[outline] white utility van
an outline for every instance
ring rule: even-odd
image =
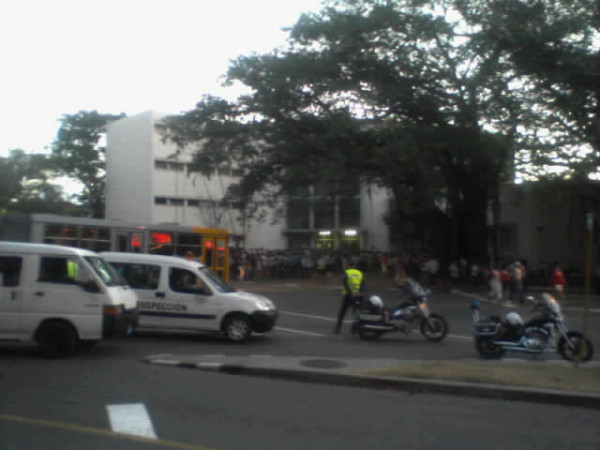
[[[100,255],[107,260],[137,293],[139,301],[139,328],[190,331],[209,331],[223,334],[231,341],[240,342],[245,341],[253,332],[262,333],[270,331],[274,326],[278,316],[278,312],[272,301],[262,296],[235,290],[214,274],[200,262],[190,261],[179,257],[131,253],[104,252]]]
[[[124,336],[132,332],[137,322],[137,298],[134,291],[127,286],[111,267],[96,253],[87,250],[55,245],[0,241],[0,341],[25,342],[36,342],[44,355],[52,357],[64,357],[74,352],[79,344],[90,346],[102,339]]]

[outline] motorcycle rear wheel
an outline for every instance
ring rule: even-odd
[[[574,349],[569,345],[566,338],[562,336],[559,342],[558,349],[560,355],[567,361],[577,361],[586,362],[591,360],[593,355],[593,346],[589,338],[585,338],[585,349],[580,361],[580,354],[582,345],[584,342],[582,333],[575,331],[567,331],[567,337],[574,343]]]
[[[494,339],[489,337],[475,337],[475,346],[478,352],[482,358],[487,359],[501,359],[505,352],[505,349],[500,346],[495,344]]]
[[[422,334],[429,340],[433,342],[438,342],[444,339],[448,332],[448,326],[446,320],[442,316],[435,314],[431,314],[429,317],[430,326],[426,320],[422,320],[420,328]]]

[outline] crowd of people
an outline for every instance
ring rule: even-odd
[[[230,263],[230,279],[243,280],[288,279],[304,279],[334,275],[341,276],[349,266],[355,267],[367,275],[374,274],[390,278],[400,284],[409,276],[429,287],[444,286],[451,288],[463,287],[477,289],[489,288],[489,296],[492,301],[523,302],[526,285],[533,280],[534,273],[526,261],[516,259],[492,265],[484,265],[477,261],[469,261],[465,258],[460,258],[443,267],[439,258],[433,255],[425,253],[416,254],[383,252],[374,250],[349,252],[329,250],[299,250],[295,251],[258,249],[254,250],[232,249]],[[566,283],[566,278],[560,266],[556,263],[550,271],[547,267],[535,272],[536,283],[542,281],[540,277],[554,289],[559,298],[563,298],[563,290]]]

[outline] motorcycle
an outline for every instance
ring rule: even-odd
[[[361,307],[354,322],[354,328],[362,339],[369,340],[374,340],[387,333],[399,331],[409,335],[418,324],[422,334],[430,341],[438,342],[444,339],[448,332],[448,324],[442,316],[429,312],[428,299],[431,293],[410,277],[406,282],[405,287],[407,296],[401,304],[393,309],[383,308],[383,304],[380,298],[376,296],[369,297]]]
[[[581,332],[568,330],[564,322],[564,316],[557,300],[549,294],[543,293],[541,301],[536,301],[532,296],[527,299],[535,304],[533,310],[538,314],[524,324],[519,314],[515,312],[508,312],[503,321],[500,316],[492,315],[486,320],[481,320],[479,314],[479,304],[476,300],[471,304],[473,323],[473,333],[475,340],[475,346],[479,354],[486,359],[501,359],[506,351],[521,352],[532,354],[540,354],[549,349],[556,349],[563,359],[570,361],[579,361],[583,362],[591,360],[593,355],[593,346],[589,339],[583,337]]]

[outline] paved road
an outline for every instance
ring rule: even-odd
[[[202,355],[253,356],[257,358],[315,356],[317,360],[336,357],[419,359],[462,359],[476,356],[469,336],[470,324],[467,296],[436,293],[431,302],[432,309],[444,315],[451,323],[451,336],[440,344],[429,343],[418,334],[408,336],[392,335],[376,342],[365,342],[346,334],[336,336],[331,333],[339,300],[338,286],[308,286],[284,283],[266,285],[244,284],[245,289],[262,292],[275,299],[282,313],[277,329],[272,333],[254,337],[245,345],[235,345],[207,336],[167,334],[140,335],[126,341],[105,343],[94,350],[63,361],[39,359],[30,349],[0,346],[0,448],[15,449],[98,449],[110,446],[127,449],[157,448],[143,441],[148,438],[160,448],[399,448],[473,448],[484,441],[487,448],[599,448],[598,411],[581,408],[418,394],[307,384],[151,365],[144,362],[151,355]],[[139,438],[114,434],[114,420],[118,428],[126,425],[147,436],[152,431],[153,437]],[[113,418],[109,411],[118,411],[121,406],[129,408],[125,416],[140,419],[136,423],[124,425],[118,414]],[[395,292],[382,286],[381,296],[393,299]],[[577,310],[572,310],[573,320],[579,320]],[[594,328],[599,324],[597,315],[593,317]]]

